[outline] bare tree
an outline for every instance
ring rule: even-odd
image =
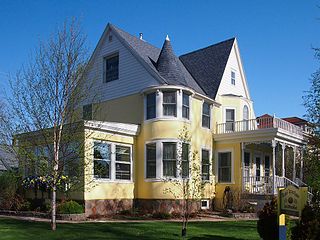
[[[42,167],[41,174],[45,174],[51,177],[50,186],[52,194],[51,208],[52,212],[51,220],[52,230],[56,230],[56,210],[57,188],[60,176],[64,173],[68,158],[68,154],[63,154],[66,145],[70,145],[77,141],[81,143],[83,139],[83,125],[79,121],[81,118],[79,108],[83,103],[86,98],[86,94],[89,90],[90,86],[84,79],[85,70],[88,62],[86,43],[86,38],[76,20],[70,22],[66,21],[62,28],[53,33],[48,41],[40,42],[39,46],[36,50],[28,65],[23,67],[11,81],[12,96],[9,101],[12,108],[12,112],[15,119],[16,133],[20,133],[17,138],[19,142],[19,150],[24,147],[23,155],[25,163],[27,158],[32,160],[28,151],[31,146],[45,146],[46,154],[41,155],[47,155],[42,164],[38,161],[30,160],[30,164],[37,168]],[[70,160],[71,165],[69,168],[75,168]],[[79,150],[81,146],[75,147]]]
[[[187,229],[189,220],[191,215],[195,210],[199,208],[200,201],[204,195],[205,188],[214,186],[212,179],[212,173],[213,172],[209,171],[209,180],[204,180],[202,177],[201,162],[199,156],[198,151],[191,151],[190,144],[192,140],[191,135],[187,127],[185,126],[180,130],[179,139],[180,143],[178,144],[177,153],[177,168],[180,172],[180,178],[176,179],[171,179],[169,178],[164,180],[170,185],[164,189],[164,193],[172,195],[176,199],[181,201],[182,229],[182,237],[186,237]],[[188,161],[184,160],[188,159]]]

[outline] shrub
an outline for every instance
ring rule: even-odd
[[[20,206],[18,210],[21,211],[30,211],[31,209],[31,203],[27,200],[23,202]]]
[[[308,205],[303,209],[300,220],[299,221],[296,226],[292,229],[292,240],[307,240],[320,239],[320,192],[318,191],[319,192],[315,192],[314,196],[310,205]]]
[[[58,205],[57,212],[60,214],[79,214],[84,212],[84,207],[75,201],[69,200],[71,201],[65,202],[64,202]]]
[[[158,219],[170,219],[172,217],[170,213],[162,212],[157,212],[153,213],[152,217]]]
[[[9,210],[13,208],[14,208],[15,202],[16,202],[17,192],[19,184],[19,179],[15,173],[11,171],[8,171],[0,175],[0,209],[4,209]]]
[[[277,202],[275,198],[269,203],[266,203],[263,209],[258,213],[259,219],[257,223],[257,229],[259,234],[261,238],[265,240],[269,240],[278,239],[279,233],[278,225],[277,206]]]

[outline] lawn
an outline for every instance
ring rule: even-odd
[[[56,232],[51,232],[49,223],[31,222],[4,218],[0,218],[0,240],[16,239],[23,240],[29,239],[33,240],[42,239],[48,240],[53,239],[75,239],[79,240],[84,239],[124,239],[128,240],[133,239],[145,240],[164,239],[171,240],[176,239],[180,239],[181,224],[174,222],[154,222],[132,223],[92,223],[70,224],[59,224]],[[254,239],[259,239],[256,229],[256,221],[232,221],[228,222],[191,222],[188,229],[188,239],[193,240],[204,240],[215,239],[219,240]]]

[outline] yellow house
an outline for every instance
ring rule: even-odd
[[[172,212],[181,210],[181,201],[183,197],[172,183],[192,176],[191,161],[196,161],[199,167],[202,181],[204,186],[197,207],[204,209],[242,208],[246,201],[257,201],[276,194],[276,188],[290,184],[299,185],[303,184],[303,148],[306,144],[307,134],[302,128],[287,121],[268,115],[256,118],[242,64],[237,40],[233,38],[183,55],[179,57],[174,54],[168,35],[161,49],[157,48],[143,39],[143,35],[135,37],[111,24],[108,24],[93,53],[84,80],[93,85],[82,105],[85,131],[90,133],[85,140],[86,147],[85,160],[89,166],[86,170],[87,181],[79,199],[84,201],[87,216],[110,214],[135,207],[144,212]],[[183,131],[189,135],[188,140],[180,138]],[[174,190],[176,194],[169,193],[167,189]],[[98,111],[93,114],[93,108]]]

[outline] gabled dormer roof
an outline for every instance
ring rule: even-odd
[[[235,37],[230,39],[210,46],[205,48],[194,51],[180,56],[180,59],[192,76],[202,88],[209,97],[215,99],[218,89],[220,85],[225,68],[227,64],[232,47],[235,41]]]

